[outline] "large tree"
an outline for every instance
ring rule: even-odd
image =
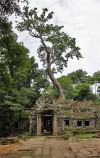
[[[29,58],[29,51],[28,49],[24,47],[23,43],[18,43],[17,40],[17,36],[12,30],[12,26],[10,22],[5,18],[0,18],[0,29],[1,33],[0,44],[0,88],[6,90],[16,89],[17,90],[21,93],[22,90],[22,94],[26,94],[26,92],[28,92],[28,96],[29,98],[29,93],[31,93],[31,96],[34,95],[34,104],[39,95],[40,97],[41,89],[41,88],[45,87],[45,86],[47,79],[44,77],[43,72],[42,70],[39,70],[38,65],[35,61],[34,57]],[[22,89],[25,88],[30,90],[24,90],[25,93],[23,93]],[[27,98],[25,95],[22,95],[24,96]],[[33,100],[33,98],[31,97],[32,99],[30,100]],[[37,98],[36,96],[37,94]],[[32,104],[31,105],[32,107]]]
[[[17,36],[12,30],[12,26],[10,22],[8,22],[7,18],[0,17],[0,129],[0,133],[6,131],[6,134],[12,133],[16,122],[21,119],[20,115],[23,111],[24,108],[28,108],[33,107],[36,101],[40,95],[41,91],[42,88],[45,87],[46,80],[43,75],[42,71],[38,69],[38,65],[35,61],[34,57],[29,58],[29,51],[28,49],[24,47],[23,43],[18,43],[17,40]],[[2,125],[3,129],[2,131],[1,127]]]
[[[43,63],[51,80],[53,83],[53,84],[57,89],[59,93],[59,98],[63,99],[64,97],[63,91],[60,84],[54,76],[54,73],[61,72],[62,72],[64,67],[67,67],[68,60],[71,58],[72,60],[74,56],[75,57],[78,59],[82,57],[81,53],[79,52],[80,48],[76,46],[76,43],[75,38],[72,38],[64,32],[60,30],[64,27],[62,26],[61,26],[50,24],[50,20],[53,18],[53,14],[55,13],[51,12],[49,13],[47,8],[43,9],[42,13],[40,14],[38,14],[37,8],[35,8],[31,10],[30,11],[28,7],[24,7],[24,9],[22,17],[22,22],[19,23],[17,27],[19,29],[17,30],[23,31],[27,30],[31,36],[40,40],[41,44],[39,48],[38,49],[38,53],[39,57]]]

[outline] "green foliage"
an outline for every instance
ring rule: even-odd
[[[95,82],[96,82],[100,83],[100,71],[98,71],[93,74],[93,75]]]
[[[100,71],[98,71],[94,73],[93,76],[94,84],[95,88],[95,92],[97,95],[99,100],[100,98]]]
[[[69,88],[70,85],[72,85],[72,82],[69,77],[65,76],[60,76],[62,77],[58,78],[58,80],[61,84],[63,88],[64,89]]]
[[[62,77],[58,78],[58,80],[61,85],[66,99],[72,99],[74,94],[73,82],[72,81],[68,76],[60,76]]]
[[[44,89],[45,90],[41,93],[44,94],[49,94],[54,98],[58,98],[59,96],[57,89],[51,85],[51,86],[48,87]]]
[[[61,85],[66,99],[72,99],[74,94],[74,89],[72,83],[72,82],[69,78],[65,76],[61,76],[61,77],[57,79]],[[49,94],[53,97],[55,98],[59,98],[59,95],[57,90],[54,86],[50,85],[50,86],[46,88],[43,92],[45,95],[45,93]]]
[[[71,73],[69,73],[69,74],[65,76],[60,76],[62,77],[58,78],[58,80],[61,85],[63,89],[64,94],[67,99],[72,99],[81,101],[84,100],[92,100],[93,102],[97,100],[99,100],[99,85],[98,88],[98,95],[93,94],[91,87],[95,82],[95,79],[93,76],[89,76],[86,71],[84,71],[81,69],[75,71]],[[99,79],[99,72],[97,73],[97,77],[96,79]]]
[[[21,119],[29,119],[30,112],[29,114],[29,112],[23,111],[21,114]]]
[[[13,80],[9,74],[8,70],[5,64],[1,62],[0,63],[0,86],[2,90],[6,89],[4,90],[9,89],[10,89],[12,84]]]
[[[73,81],[73,84],[81,83],[85,83],[85,82],[87,78],[87,72],[82,70],[83,69],[80,69],[75,71],[71,73],[70,72],[67,76]]]
[[[73,59],[74,55],[78,59],[82,57],[79,51],[80,49],[80,48],[76,46],[76,42],[74,38],[69,37],[66,33],[60,31],[64,27],[62,26],[55,25],[48,23],[53,17],[53,12],[48,13],[48,9],[47,8],[43,9],[42,13],[39,16],[38,13],[37,8],[32,9],[34,10],[29,10],[29,8],[28,7],[24,7],[22,22],[19,23],[17,27],[20,31],[28,30],[31,36],[35,37],[36,38],[40,38],[41,42],[42,45],[40,46],[38,50],[38,54],[40,58],[44,65],[46,65],[47,61],[46,60],[47,52],[51,53],[50,54],[50,60],[52,64],[55,63],[56,67],[56,71],[54,66],[53,69],[53,70],[58,72],[58,71],[62,72],[64,66],[67,67],[67,63],[69,58]],[[47,42],[51,43],[51,46],[47,46],[49,45],[45,43]]]
[[[85,84],[79,84],[75,86],[74,95],[74,100],[82,101],[83,100],[95,100],[96,98],[96,97],[92,92],[90,86],[91,85]]]
[[[25,80],[29,67],[29,59],[28,55],[29,51],[21,44],[16,41],[17,39],[17,35],[15,34],[14,33],[11,28],[11,23],[8,22],[7,19],[1,19],[0,24],[1,35],[0,42],[0,60],[1,69],[0,73],[2,73],[1,76],[1,77],[5,77],[4,78],[4,79],[2,78],[2,82],[5,82],[6,77],[7,79],[10,82],[8,83],[12,82],[12,85],[16,87],[16,84],[18,87],[18,83],[17,85],[16,82],[22,84],[20,77],[21,78],[23,79],[21,80]],[[3,69],[4,71],[1,70]],[[0,83],[2,84],[4,83]],[[20,88],[20,85],[19,86]]]

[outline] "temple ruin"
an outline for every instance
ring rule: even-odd
[[[74,128],[77,129],[77,128],[92,129],[100,129],[100,105],[93,105],[91,102],[87,101],[79,102],[71,100],[64,100],[54,99],[48,94],[47,94],[39,98],[36,104],[35,109],[31,110],[30,117],[29,116],[30,124],[30,133],[32,133],[38,135],[52,135],[63,134],[66,130]]]

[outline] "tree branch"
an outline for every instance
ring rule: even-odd
[[[39,38],[40,38],[37,34],[33,33],[32,30],[31,31],[28,27],[27,31],[28,29],[29,33],[32,37]]]

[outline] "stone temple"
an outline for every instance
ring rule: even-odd
[[[54,99],[48,94],[47,94],[39,98],[36,104],[35,109],[31,109],[30,116],[29,115],[30,127],[30,133],[32,133],[38,135],[52,135],[63,134],[66,130],[75,129],[100,129],[100,105],[93,105],[91,102],[87,101],[80,102],[71,100],[64,100]]]

